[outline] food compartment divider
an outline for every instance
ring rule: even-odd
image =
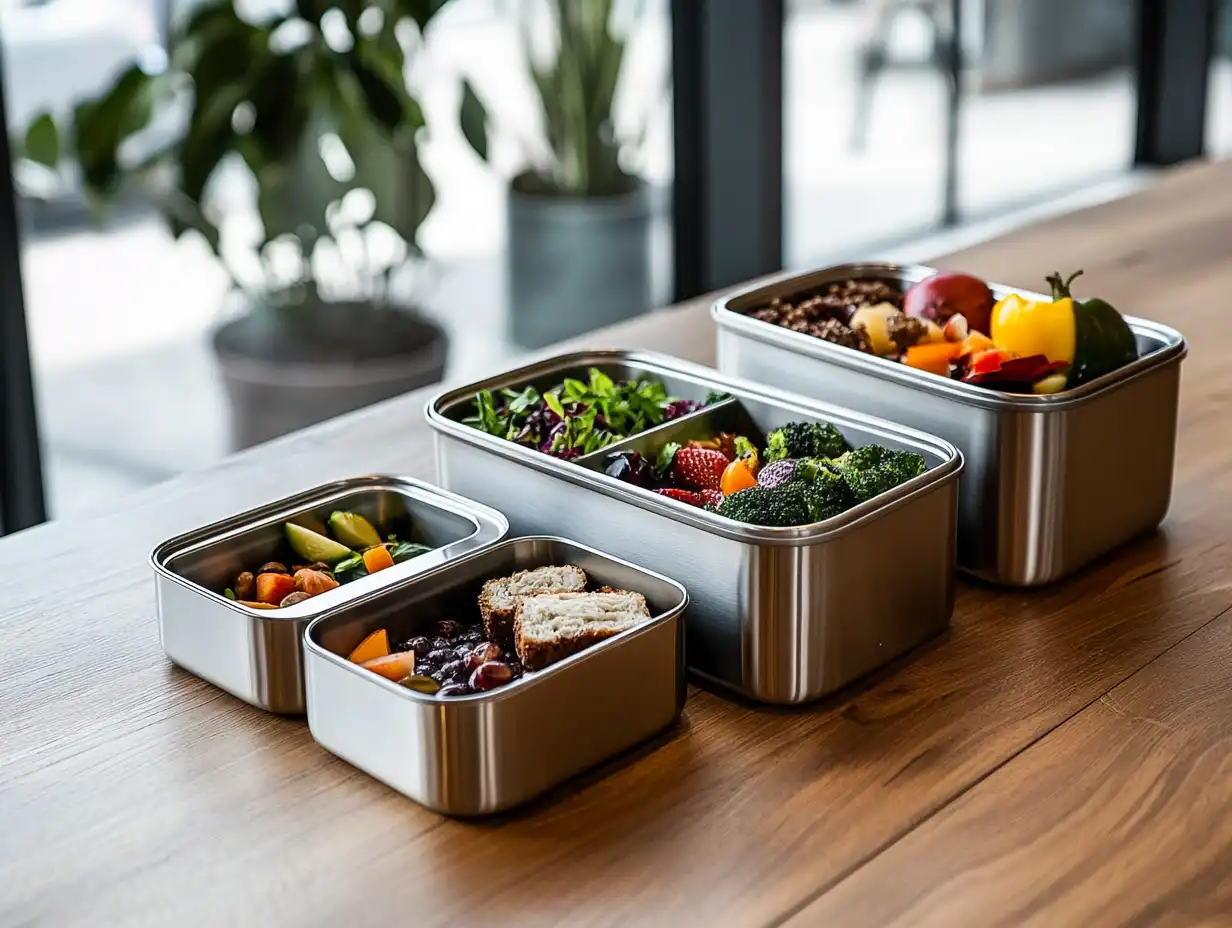
[[[707,424],[709,416],[748,416],[764,430],[795,420],[829,420],[854,447],[874,442],[923,454],[928,472],[875,499],[824,522],[789,528],[765,528],[736,522],[608,477],[593,463],[583,468],[489,436],[457,423],[479,384],[443,393],[428,404],[427,417],[436,434],[438,474],[446,486],[501,506],[516,533],[562,532],[636,562],[663,566],[690,589],[691,604],[686,623],[687,659],[693,672],[756,701],[794,705],[818,699],[916,646],[948,625],[953,605],[956,488],[963,458],[950,444],[920,432],[827,404],[765,388],[669,357],[646,352],[593,352],[565,355],[510,372],[484,385],[519,385],[543,366],[556,371],[610,362],[617,355],[625,366],[662,378],[688,376],[708,389],[731,393],[735,403],[699,412],[633,440],[660,441]]]
[[[509,528],[500,512],[412,478],[367,476],[332,482],[164,541],[149,557],[155,576],[160,636],[164,651],[174,663],[256,707],[281,714],[303,714],[305,709],[301,638],[309,620],[331,609],[501,540]],[[275,610],[255,610],[225,598],[220,591],[242,570],[254,570],[273,558],[285,560],[283,524],[288,521],[318,529],[334,510],[359,511],[384,533],[409,524],[412,533],[399,539],[434,545],[436,549],[296,604]]]
[[[961,569],[990,582],[1011,586],[1035,586],[1060,580],[1115,547],[1159,525],[1170,503],[1175,452],[1180,366],[1188,348],[1176,330],[1141,318],[1125,317],[1138,342],[1138,360],[1079,387],[1048,396],[1009,394],[941,377],[746,316],[775,297],[790,299],[848,279],[880,279],[904,288],[937,272],[926,266],[866,263],[845,265],[780,278],[720,298],[711,308],[717,331],[718,367],[726,373],[893,419],[944,438],[960,449],[967,463],[960,490],[958,559]],[[1029,299],[1048,299],[1039,293],[989,283],[997,300],[1014,291]]]
[[[739,413],[739,401],[734,398],[729,398],[672,419],[575,459],[572,463],[597,471],[603,471],[606,457],[616,451],[633,450],[647,456],[647,449],[657,450],[672,441],[681,442],[708,437],[715,433],[710,430],[716,422],[738,419]]]
[[[660,732],[677,718],[686,699],[681,616],[688,602],[688,592],[677,582],[586,546],[557,537],[524,537],[510,540],[323,615],[308,627],[305,646],[308,681],[308,721],[314,738],[327,749],[418,802],[446,814],[466,816],[488,814],[512,807]],[[592,588],[605,585],[643,593],[653,616],[650,621],[496,690],[446,699],[409,690],[354,665],[344,657],[369,632],[388,627],[394,642],[427,631],[438,618],[477,617],[476,598],[483,581],[538,566],[575,564],[586,571]]]

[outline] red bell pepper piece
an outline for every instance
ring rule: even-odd
[[[994,348],[977,353],[970,359],[969,374],[987,374],[999,371],[1005,363],[1013,359],[1013,355],[1007,350]]]
[[[962,378],[966,382],[976,384],[1016,384],[1031,385],[1052,374],[1068,370],[1069,364],[1063,361],[1049,362],[1046,356],[1041,354],[1020,358],[986,358],[994,352],[985,352],[974,359],[969,373]]]

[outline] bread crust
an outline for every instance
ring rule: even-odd
[[[510,640],[514,633],[514,622],[518,604],[522,598],[526,595],[541,595],[583,591],[589,581],[584,571],[575,565],[568,564],[557,566],[574,570],[581,576],[581,587],[564,587],[536,590],[531,594],[525,594],[521,597],[515,597],[513,609],[501,609],[492,605],[492,596],[503,585],[544,568],[535,568],[519,571],[505,577],[490,579],[483,584],[478,600],[478,604],[485,632],[489,640],[500,642]]]
[[[563,637],[557,636],[554,640],[541,642],[526,639],[523,634],[523,621],[524,607],[539,596],[559,594],[544,593],[519,598],[513,624],[513,636],[518,657],[527,670],[541,669],[623,632],[628,629],[592,629],[580,634]],[[644,596],[636,592],[605,587],[593,592],[627,595],[634,597],[642,613],[649,617],[649,608]]]

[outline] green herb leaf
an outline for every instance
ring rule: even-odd
[[[589,371],[590,387],[591,392],[597,396],[610,396],[616,393],[616,387],[612,379],[597,368],[591,368]]]
[[[660,476],[667,473],[673,464],[676,453],[681,449],[680,443],[670,442],[661,449],[656,461],[654,468],[655,472]]]
[[[224,597],[232,601],[236,601],[237,597],[234,591],[230,588],[226,588],[224,591]]]
[[[551,390],[544,394],[543,399],[547,406],[558,416],[563,419],[567,417],[557,390]]]
[[[565,378],[562,385],[563,389],[563,396],[567,402],[575,402],[580,401],[586,397],[588,393],[587,385],[574,378]]]
[[[731,394],[724,391],[712,390],[707,393],[703,402],[703,406],[708,406],[731,398]]]

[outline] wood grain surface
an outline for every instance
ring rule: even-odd
[[[433,453],[418,394],[277,441],[123,501],[109,515],[40,527],[0,542],[0,924],[526,924],[769,925],[795,917],[803,923],[1014,923],[1028,913],[1049,924],[1125,921],[1136,915],[1210,916],[1227,908],[1229,778],[1226,692],[1232,617],[1213,621],[1232,606],[1232,371],[1226,299],[1232,280],[1232,164],[1180,169],[1136,196],[1027,229],[941,261],[1001,282],[1036,288],[1046,272],[1081,265],[1086,293],[1103,295],[1126,312],[1171,323],[1188,335],[1176,490],[1166,526],[1060,585],[1026,593],[962,584],[951,632],[849,692],[809,710],[770,710],[693,689],[682,726],[658,742],[511,815],[479,823],[452,821],[428,812],[317,748],[302,721],[270,718],[171,666],[159,648],[148,551],[165,537],[326,480],[382,470],[432,478]],[[647,347],[712,364],[714,335],[704,301],[591,336],[585,345]]]

